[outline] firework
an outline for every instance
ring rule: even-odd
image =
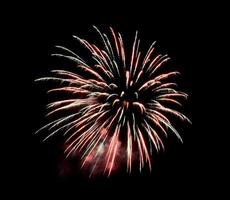
[[[184,115],[171,107],[175,105],[181,106],[180,100],[187,97],[186,93],[176,90],[176,83],[169,81],[172,76],[175,76],[180,73],[176,71],[161,73],[163,65],[169,60],[168,55],[163,55],[155,53],[155,42],[152,43],[147,51],[143,55],[140,49],[140,41],[136,32],[131,50],[127,56],[121,34],[116,32],[111,28],[110,38],[105,34],[101,33],[98,28],[94,27],[100,38],[102,43],[100,47],[76,36],[72,36],[88,50],[91,57],[91,61],[86,61],[74,52],[69,49],[62,46],[56,47],[66,53],[52,55],[70,60],[75,66],[71,72],[66,70],[52,70],[53,76],[38,79],[35,81],[50,81],[59,82],[58,86],[48,91],[55,93],[67,93],[67,97],[51,103],[47,106],[49,110],[48,115],[55,115],[57,118],[38,130],[37,133],[47,128],[50,132],[44,141],[57,133],[63,133],[66,137],[66,147],[65,152],[67,157],[76,153],[81,154],[82,166],[92,163],[92,173],[98,165],[103,165],[103,172],[110,175],[115,165],[116,161],[121,154],[125,157],[127,168],[127,172],[131,172],[133,160],[138,159],[140,172],[146,163],[151,171],[151,157],[153,150],[159,151],[164,148],[162,137],[167,136],[168,132],[172,132],[182,141],[181,137],[168,118],[170,115],[178,118],[184,121],[191,121]]]

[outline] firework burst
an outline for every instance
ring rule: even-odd
[[[52,115],[56,114],[57,118],[38,130],[37,133],[47,128],[50,132],[45,140],[59,132],[63,132],[66,137],[66,147],[65,152],[67,157],[77,152],[80,153],[82,160],[82,166],[92,163],[92,173],[98,165],[103,165],[103,172],[110,175],[114,167],[119,154],[123,154],[127,163],[127,171],[131,172],[133,160],[138,159],[140,171],[147,162],[151,171],[151,155],[153,150],[158,151],[165,148],[162,141],[163,134],[167,136],[168,132],[172,132],[182,141],[181,137],[168,118],[171,115],[190,122],[186,116],[171,107],[174,104],[181,106],[180,102],[181,98],[188,98],[186,94],[175,89],[177,85],[169,80],[180,72],[174,71],[165,73],[161,73],[161,69],[169,59],[168,55],[155,54],[154,41],[150,46],[147,52],[143,55],[140,50],[140,41],[136,32],[129,58],[127,58],[121,34],[116,32],[110,27],[111,38],[104,34],[94,27],[101,39],[102,43],[102,48],[76,36],[73,37],[87,49],[91,56],[94,64],[90,64],[81,57],[71,50],[61,46],[56,46],[66,53],[53,55],[67,59],[74,63],[77,67],[72,72],[64,70],[52,70],[53,76],[38,79],[35,81],[50,81],[61,82],[57,87],[48,91],[58,93],[68,93],[67,97],[49,104],[48,107],[49,110],[48,115]]]

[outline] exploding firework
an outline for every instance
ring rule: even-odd
[[[50,90],[48,92],[61,93],[67,93],[67,96],[51,103],[47,106],[49,110],[48,115],[54,115],[58,117],[37,131],[38,132],[47,128],[50,132],[45,140],[58,133],[61,132],[66,136],[66,147],[65,152],[67,157],[76,153],[81,154],[82,166],[90,164],[92,173],[98,165],[103,165],[103,172],[110,175],[115,166],[116,161],[121,153],[127,164],[127,172],[131,172],[133,160],[138,160],[140,172],[146,163],[151,171],[151,157],[153,150],[159,151],[164,148],[162,137],[167,136],[168,132],[172,132],[182,141],[181,137],[168,118],[172,116],[177,117],[182,120],[190,122],[187,117],[173,108],[174,104],[181,106],[181,98],[187,98],[187,94],[176,90],[176,83],[169,81],[171,77],[180,73],[176,71],[172,71],[165,73],[161,73],[161,69],[169,59],[168,55],[155,54],[155,42],[152,43],[146,53],[143,56],[140,50],[140,42],[137,31],[135,35],[129,58],[127,58],[121,34],[116,32],[110,27],[111,38],[99,31],[98,28],[94,27],[100,37],[102,44],[101,48],[87,41],[76,36],[73,37],[87,49],[91,57],[91,61],[86,61],[74,52],[69,49],[62,46],[56,46],[65,53],[52,55],[70,60],[75,66],[71,72],[67,70],[52,70],[53,76],[38,79],[35,81],[49,81],[60,82],[57,87]]]

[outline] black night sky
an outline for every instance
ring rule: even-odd
[[[45,108],[48,98],[44,84],[34,83],[34,79],[48,75],[50,70],[59,68],[59,64],[56,58],[49,56],[56,51],[54,45],[68,46],[77,52],[80,45],[71,37],[76,35],[94,42],[97,37],[91,25],[95,25],[104,32],[109,33],[108,29],[109,25],[121,33],[126,44],[132,43],[135,31],[139,29],[139,35],[142,44],[141,49],[146,50],[151,42],[157,40],[157,52],[168,53],[172,60],[173,68],[181,72],[181,76],[178,77],[178,83],[181,90],[188,93],[189,97],[182,110],[194,123],[193,114],[193,92],[194,72],[197,68],[196,54],[197,42],[199,38],[196,26],[196,20],[187,5],[182,8],[159,5],[137,4],[133,7],[123,7],[122,4],[114,5],[109,3],[105,8],[98,5],[84,5],[76,4],[65,6],[30,5],[21,12],[14,28],[18,33],[16,37],[20,44],[17,50],[21,54],[22,64],[15,67],[15,75],[20,74],[20,84],[22,91],[16,91],[20,104],[19,110],[14,117],[16,129],[14,133],[18,149],[12,154],[13,163],[13,180],[11,184],[14,188],[21,187],[18,193],[25,194],[29,191],[33,191],[33,195],[37,194],[43,196],[47,194],[56,195],[62,194],[69,195],[75,195],[84,194],[86,198],[92,195],[107,197],[106,192],[113,196],[126,195],[130,194],[134,197],[143,195],[143,199],[149,197],[169,195],[185,199],[181,192],[192,195],[198,190],[197,177],[201,174],[199,170],[199,145],[197,141],[198,133],[193,130],[193,126],[175,120],[175,126],[183,137],[184,144],[180,143],[172,134],[165,141],[166,151],[154,155],[153,169],[151,174],[146,170],[141,174],[134,170],[133,174],[129,175],[122,171],[114,174],[110,178],[104,177],[91,179],[72,169],[76,164],[70,164],[62,163],[63,152],[59,146],[63,138],[56,137],[42,144],[42,137],[32,134],[46,122],[44,116],[46,112]],[[63,166],[69,169],[63,170]]]

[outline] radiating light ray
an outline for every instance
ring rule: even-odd
[[[159,151],[165,148],[163,142],[162,133],[165,138],[172,131],[182,143],[182,138],[174,126],[169,122],[172,116],[176,117],[183,121],[192,122],[184,115],[175,109],[182,106],[181,99],[187,99],[188,95],[177,90],[177,84],[170,81],[170,77],[180,74],[176,71],[168,71],[161,73],[165,64],[170,59],[167,54],[164,55],[155,53],[155,43],[154,41],[144,55],[140,49],[140,40],[136,31],[130,54],[129,59],[126,54],[129,47],[125,49],[123,39],[120,33],[116,32],[110,27],[111,37],[101,32],[97,27],[93,26],[102,41],[101,47],[77,36],[73,36],[79,43],[85,47],[90,54],[94,64],[88,64],[89,62],[73,51],[63,46],[55,46],[64,54],[58,53],[51,55],[66,59],[76,64],[79,71],[52,70],[53,76],[36,79],[36,81],[51,81],[59,83],[56,88],[51,88],[47,93],[67,93],[68,97],[51,102],[47,106],[48,112],[47,116],[54,115],[57,119],[40,128],[36,133],[40,132],[46,129],[51,132],[45,137],[44,141],[62,131],[66,139],[65,143],[66,145],[65,153],[67,157],[71,155],[80,154],[82,161],[82,167],[91,165],[91,169],[90,176],[100,168],[109,176],[118,163],[120,153],[124,154],[126,159],[127,172],[131,173],[135,160],[139,160],[139,170],[141,171],[147,162],[150,172],[152,168],[152,153],[154,150]]]

